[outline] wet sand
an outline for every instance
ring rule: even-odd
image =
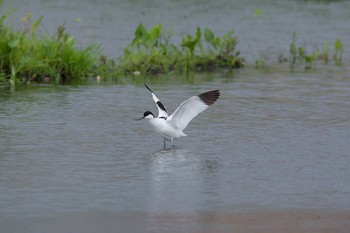
[[[280,211],[278,212],[263,212],[257,213],[229,214],[214,216],[204,215],[199,218],[199,222],[221,226],[225,225],[227,228],[217,232],[234,232],[238,233],[242,232],[258,232],[262,233],[267,232],[271,233],[276,232],[293,233],[297,232],[320,233],[350,232],[350,213],[330,212],[297,211]],[[212,232],[208,231],[204,230],[200,232]]]
[[[61,232],[90,233],[98,232],[101,233],[124,232],[168,232],[213,233],[227,233],[231,232],[240,233],[253,233],[257,232],[262,233],[297,233],[348,233],[350,230],[350,212],[310,211],[294,211],[249,212],[245,213],[202,213],[183,215],[170,213],[160,214],[134,213],[123,214],[111,213],[71,214],[60,215],[48,217],[6,217],[0,219],[1,232],[6,233],[20,232],[23,233],[57,233]]]

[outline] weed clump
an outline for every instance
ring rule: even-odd
[[[79,80],[93,74],[96,62],[100,53],[100,49],[98,45],[94,44],[82,49],[76,48],[75,38],[66,32],[64,26],[59,26],[55,35],[51,36],[46,34],[41,35],[36,31],[42,20],[42,17],[32,22],[32,14],[28,13],[22,20],[22,29],[15,31],[3,24],[8,14],[3,15],[0,19],[0,83],[4,86],[14,89],[17,84],[26,83],[33,81],[52,81],[62,84]]]
[[[199,26],[194,35],[186,34],[182,39],[180,48],[170,42],[170,35],[164,32],[163,26],[159,24],[148,30],[140,23],[135,31],[133,40],[124,51],[124,55],[119,60],[119,64],[118,68],[120,72],[128,74],[138,72],[145,74],[165,74],[172,71],[187,72],[192,70],[197,71],[211,71],[219,69],[229,69],[242,67],[244,60],[239,57],[239,51],[234,50],[238,39],[233,36],[233,32],[229,32],[221,38],[215,36],[211,29],[206,28],[203,35],[201,29]],[[202,35],[207,43],[207,48],[202,47]]]

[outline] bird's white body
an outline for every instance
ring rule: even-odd
[[[165,119],[161,118],[155,118],[153,117],[149,119],[149,122],[153,128],[155,132],[159,133],[165,140],[172,141],[175,139],[185,136],[187,136],[183,131],[175,128]]]
[[[203,93],[197,96],[194,96],[181,103],[179,107],[175,111],[172,115],[168,116],[168,114],[164,106],[150,88],[146,85],[145,85],[147,89],[151,92],[154,103],[155,101],[159,113],[157,118],[150,111],[146,111],[141,119],[145,118],[149,120],[149,122],[155,131],[163,137],[165,147],[165,140],[172,141],[175,139],[185,136],[187,136],[183,131],[187,126],[192,119],[205,110],[219,98],[220,94],[219,90],[211,91]]]

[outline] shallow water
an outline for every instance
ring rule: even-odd
[[[290,74],[284,77],[247,69],[231,78],[213,77],[214,81],[206,81],[210,75],[196,75],[197,84],[183,84],[175,77],[167,84],[151,83],[152,87],[171,112],[185,98],[213,88],[221,88],[222,95],[219,101],[204,113],[193,120],[186,131],[188,137],[177,140],[175,148],[162,148],[162,139],[152,131],[147,122],[134,122],[134,118],[140,117],[145,110],[156,110],[147,90],[141,85],[62,86],[58,87],[40,86],[12,93],[2,93],[0,112],[1,117],[0,196],[1,216],[45,215],[59,213],[99,211],[122,212],[144,211],[148,213],[192,213],[198,211],[216,211],[231,212],[267,209],[302,208],[344,210],[349,211],[350,177],[349,139],[350,133],[350,83],[348,79],[322,77],[320,73],[300,74]]]

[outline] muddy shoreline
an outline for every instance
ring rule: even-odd
[[[244,232],[277,232],[292,233],[296,232],[321,233],[345,233],[349,232],[350,226],[350,212],[317,210],[285,210],[281,211],[265,211],[255,212],[233,213],[201,212],[193,214],[160,213],[152,214],[139,212],[131,213],[109,213],[103,212],[66,214],[62,214],[46,217],[6,217],[0,219],[0,224],[3,233],[22,232],[22,233],[61,232],[89,233],[98,232],[102,233],[117,232],[179,232],[208,233],[213,232],[220,233],[233,232],[237,233]]]

